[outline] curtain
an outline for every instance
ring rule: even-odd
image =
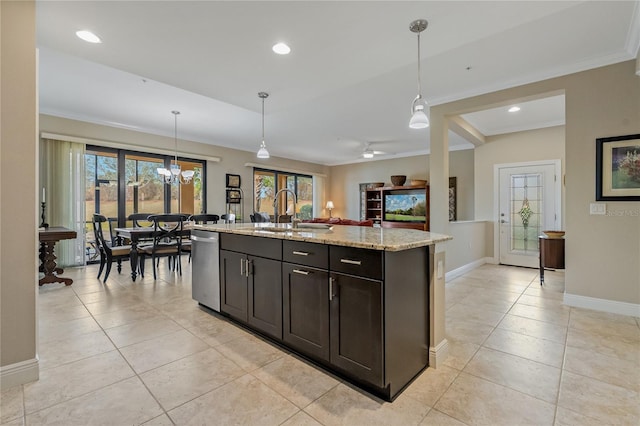
[[[45,214],[47,223],[51,226],[61,226],[77,231],[77,238],[72,240],[64,240],[57,243],[56,248],[57,263],[62,267],[67,266],[85,265],[85,165],[85,145],[66,141],[47,139],[40,139],[40,183],[45,192],[46,204]],[[40,194],[41,199],[44,194]]]
[[[324,177],[313,175],[313,217],[324,217],[325,205],[326,201],[325,192],[325,179]]]

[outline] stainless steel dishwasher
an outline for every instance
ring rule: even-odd
[[[192,230],[191,234],[192,246],[192,298],[201,304],[220,313],[220,288],[219,265],[219,233],[200,230]]]

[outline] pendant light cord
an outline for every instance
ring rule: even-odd
[[[420,50],[420,32],[418,32],[417,34],[417,38],[418,58],[418,74],[417,78],[418,82],[418,96],[421,97],[421,71]]]
[[[262,99],[262,142],[264,145],[264,133],[265,135],[264,128],[264,102],[265,98],[263,96]]]

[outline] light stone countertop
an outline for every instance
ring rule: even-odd
[[[290,224],[258,223],[239,223],[235,224],[219,224],[193,225],[192,229],[198,229],[219,232],[307,242],[389,251],[399,251],[431,245],[453,239],[451,236],[411,229],[366,227],[343,225],[333,225],[331,229],[317,227],[309,228],[301,228],[306,225],[313,225],[317,226],[322,224],[300,224],[300,228],[293,230]]]

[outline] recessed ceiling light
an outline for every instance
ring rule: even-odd
[[[100,43],[102,42],[100,38],[96,35],[90,31],[86,30],[80,30],[76,32],[77,37],[78,37],[83,40],[92,43]]]
[[[509,111],[507,112],[511,112],[511,113],[520,111],[521,108],[517,106],[513,106],[507,110]]]
[[[289,46],[286,44],[281,42],[276,44],[272,47],[273,51],[278,54],[283,55],[289,54],[291,50]]]

